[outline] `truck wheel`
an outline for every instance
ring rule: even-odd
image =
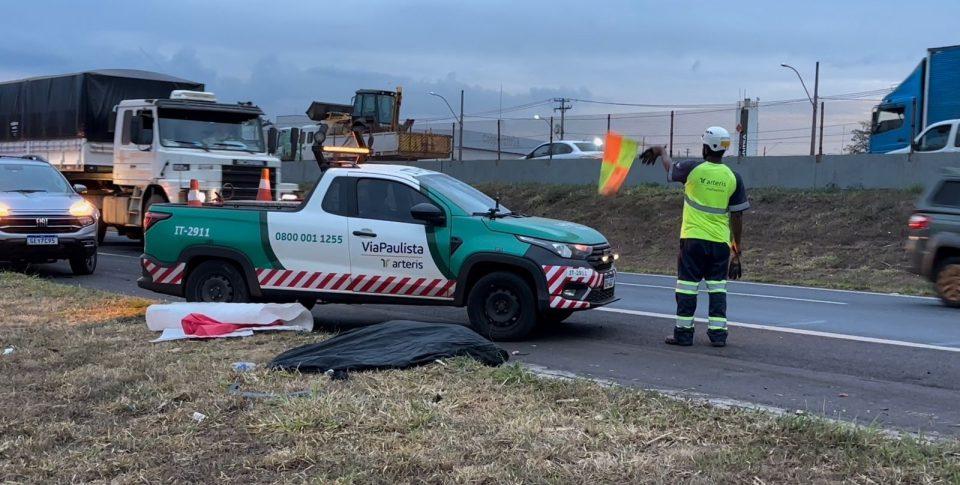
[[[517,275],[507,272],[494,272],[483,277],[473,286],[468,297],[467,305],[468,317],[474,329],[482,335],[493,340],[516,340],[524,338],[534,329],[537,320],[536,302],[534,293],[527,282]]]
[[[571,316],[575,312],[572,310],[563,310],[551,309],[543,312],[540,317],[540,323],[546,326],[556,325],[561,323]]]
[[[69,264],[74,275],[89,275],[95,272],[97,264],[97,253],[95,252],[89,256],[80,255],[71,257],[69,259]]]
[[[244,303],[249,301],[249,293],[241,272],[233,265],[223,260],[210,260],[202,263],[192,270],[186,280],[185,297],[188,302],[219,302]]]
[[[960,258],[949,258],[941,263],[937,272],[935,283],[937,293],[944,304],[950,307],[960,307]]]

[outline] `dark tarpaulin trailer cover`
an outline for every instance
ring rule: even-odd
[[[19,141],[86,137],[89,141],[104,142],[113,142],[113,110],[120,101],[127,99],[147,99],[168,98],[172,90],[204,90],[204,84],[154,72],[135,70],[96,70],[71,74],[24,79],[0,83],[0,141]]]
[[[490,366],[500,365],[509,359],[509,354],[503,349],[471,330],[461,325],[397,320],[352,330],[324,341],[295,348],[280,354],[271,361],[270,367],[302,372],[351,371],[382,369],[402,369],[430,363],[442,358],[468,356]]]

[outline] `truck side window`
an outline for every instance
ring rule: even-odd
[[[932,201],[934,205],[960,208],[960,181],[945,181],[934,195]]]
[[[918,150],[922,152],[927,151],[935,151],[944,148],[947,144],[950,131],[952,127],[950,124],[946,124],[933,127],[923,134],[920,140]]]
[[[874,113],[874,121],[873,134],[877,134],[893,130],[899,128],[903,125],[905,111],[904,107],[884,107]]]
[[[121,144],[125,145],[130,144],[130,136],[132,116],[132,110],[125,110],[123,116],[122,123]]]
[[[321,207],[327,213],[344,216],[350,216],[352,211],[350,206],[352,185],[352,180],[348,177],[341,176],[334,179],[331,183],[323,199]]]
[[[410,210],[415,205],[421,203],[432,203],[427,197],[407,185],[397,182],[386,180],[368,178],[357,181],[357,216],[361,218],[391,221],[416,224],[422,224],[411,216]]]

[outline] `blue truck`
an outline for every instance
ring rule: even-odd
[[[960,45],[944,47],[929,48],[926,55],[908,77],[881,101],[873,110],[870,143],[870,153],[885,153],[910,147],[913,141],[927,128],[942,121],[960,119]]]

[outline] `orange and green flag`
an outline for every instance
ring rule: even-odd
[[[608,132],[604,144],[604,151],[598,189],[599,194],[607,196],[616,194],[624,182],[638,151],[638,146],[637,142],[613,132]]]

